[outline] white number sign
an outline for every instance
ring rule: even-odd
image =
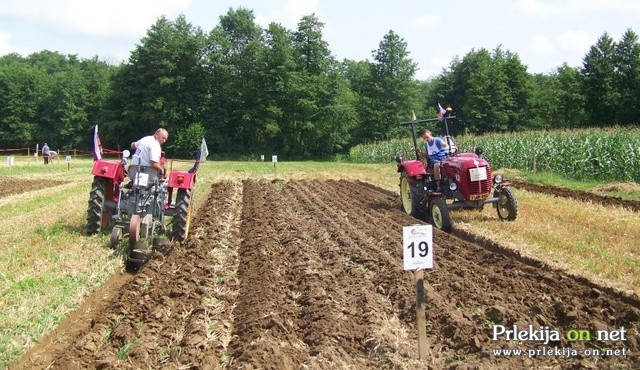
[[[469,170],[470,178],[471,181],[479,181],[486,180],[487,178],[487,174],[486,167],[480,167],[476,168],[472,168]]]
[[[134,185],[141,186],[148,186],[149,175],[146,173],[138,173],[136,177],[136,181],[135,181]]]
[[[403,248],[404,270],[430,269],[433,268],[433,234],[432,225],[414,225],[403,227]]]

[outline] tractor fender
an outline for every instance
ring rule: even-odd
[[[398,172],[405,171],[409,176],[413,177],[417,176],[426,175],[427,171],[424,163],[418,160],[407,160],[398,165]]]
[[[101,159],[95,162],[92,169],[92,175],[109,179],[114,180],[114,182],[120,182],[124,177],[124,172],[123,168],[120,163],[112,162]]]
[[[185,170],[175,170],[170,172],[169,177],[168,187],[171,188],[185,189],[189,189],[193,188],[195,181],[195,173],[190,173]]]

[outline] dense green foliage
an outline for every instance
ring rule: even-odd
[[[73,56],[66,57],[49,51],[43,51],[23,58],[15,54],[10,54],[0,58],[0,148],[8,148],[35,147],[36,143],[48,142],[49,146],[53,148],[68,147],[87,147],[91,128],[96,122],[101,122],[105,107],[105,102],[109,93],[109,79],[113,68],[95,58],[88,60],[80,60]]]
[[[517,55],[502,48],[473,50],[461,58],[457,58],[439,75],[428,81],[416,80],[416,63],[411,59],[406,42],[392,30],[385,34],[369,61],[336,60],[323,38],[323,23],[313,14],[302,17],[294,31],[272,22],[265,30],[257,24],[252,10],[240,7],[220,16],[218,24],[208,32],[193,26],[182,16],[173,21],[161,17],[153,25],[124,64],[113,66],[97,59],[79,60],[76,56],[44,51],[23,57],[13,53],[0,57],[0,148],[24,148],[47,142],[54,149],[91,149],[90,131],[98,123],[105,148],[125,148],[132,141],[161,127],[169,129],[170,138],[165,147],[170,156],[190,156],[204,135],[213,156],[224,157],[279,154],[283,159],[324,158],[347,153],[354,145],[393,138],[406,134],[398,123],[416,114],[418,118],[435,117],[437,104],[453,106],[458,120],[451,133],[513,132],[522,130],[619,125],[637,125],[640,120],[640,46],[637,36],[630,28],[617,43],[606,32],[585,56],[582,69],[562,65],[550,74],[530,74]]]
[[[559,174],[569,178],[580,180],[629,181],[640,182],[640,129],[614,127],[606,129],[586,129],[539,131],[527,131],[515,133],[496,133],[481,135],[462,135],[455,140],[460,151],[473,151],[476,146],[483,147],[483,154],[493,168],[512,168],[527,172],[549,172]],[[398,152],[404,152],[406,158],[414,158],[411,138],[389,140],[373,144],[365,144],[352,147],[349,156],[350,161],[362,163],[391,163]],[[418,140],[418,145],[422,146],[422,140]]]

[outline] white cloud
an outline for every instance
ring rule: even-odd
[[[557,3],[547,3],[537,0],[520,0],[515,3],[515,8],[520,11],[531,16],[538,17],[546,17],[557,16],[563,13],[564,10],[562,5]]]
[[[566,51],[573,53],[580,53],[584,54],[588,52],[590,46],[596,42],[596,40],[589,36],[588,32],[580,31],[568,31],[558,36],[558,46],[561,50]]]
[[[21,48],[17,46],[12,43],[12,34],[9,32],[0,29],[0,55],[4,55],[10,53],[17,53],[23,56],[29,55],[32,51]]]
[[[3,31],[0,30],[0,55],[3,55],[7,53],[11,52],[16,49],[11,45],[11,35],[9,32]]]
[[[581,15],[597,13],[606,14],[614,14],[635,15],[640,16],[640,3],[636,0],[559,0],[552,1],[550,0],[519,0],[514,5],[515,9],[530,16],[541,18],[552,18],[573,17]]]
[[[628,15],[640,15],[640,3],[636,0],[608,0],[604,1],[600,0],[567,0],[566,8],[579,13],[622,13]]]
[[[552,41],[543,36],[539,35],[536,35],[532,37],[530,49],[532,54],[539,56],[549,56],[557,54],[557,50]]]
[[[442,73],[442,69],[449,66],[452,59],[450,56],[436,56],[427,58],[426,63],[421,63],[416,73],[416,77],[422,80],[426,80],[430,78],[438,75]]]
[[[280,23],[285,27],[289,29],[297,29],[297,26],[302,17],[314,13],[322,22],[322,18],[318,13],[317,4],[318,6],[318,0],[285,0],[282,7],[266,15],[256,15],[256,23],[265,28],[272,22]]]
[[[3,0],[0,4],[0,14],[7,15],[30,21],[47,24],[53,27],[59,27],[75,33],[96,36],[138,36],[143,33],[162,15],[173,18],[186,9],[191,0],[120,0],[100,1],[78,0]]]
[[[423,15],[413,20],[409,24],[410,28],[415,29],[421,29],[432,28],[439,25],[441,22],[441,17],[439,16],[427,15]]]

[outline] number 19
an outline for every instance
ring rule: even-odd
[[[418,244],[418,248],[419,254],[418,252],[419,257],[424,257],[428,255],[429,251],[429,247],[427,242],[426,241],[422,241]],[[411,242],[408,246],[407,248],[412,250],[411,251],[411,258],[415,258],[415,243]]]

